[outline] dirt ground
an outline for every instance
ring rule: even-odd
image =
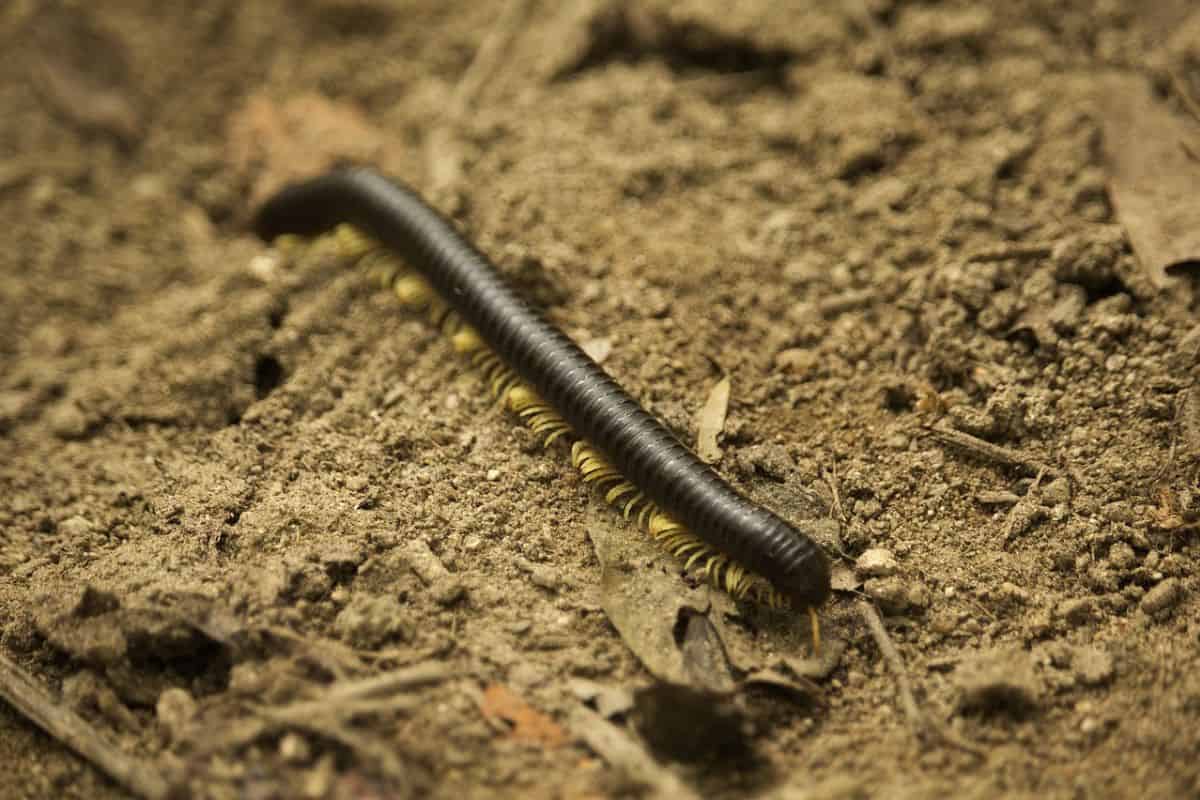
[[[1132,240],[1105,165],[1105,119],[1125,101],[1104,88],[1114,74],[1147,88],[1158,111],[1183,124],[1200,96],[1200,21],[1183,2],[1024,0],[1000,4],[885,0],[438,3],[415,0],[7,1],[0,10],[0,208],[8,231],[0,269],[0,653],[142,776],[122,787],[0,702],[0,796],[29,798],[180,797],[1200,797],[1199,398],[1188,393],[1200,366],[1194,280],[1184,268],[1166,277]],[[652,549],[575,474],[562,447],[542,448],[430,326],[344,265],[327,242],[274,250],[247,232],[253,205],[282,183],[344,161],[375,164],[422,189],[642,402],[690,444],[713,386],[731,378],[717,469],[754,498],[813,527],[837,564],[835,597],[821,611],[825,647],[812,654],[806,618],[737,605]],[[1200,136],[1177,149],[1200,163]]]

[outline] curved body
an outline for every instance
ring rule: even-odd
[[[268,240],[285,233],[313,235],[347,222],[376,239],[421,273],[438,293],[521,378],[536,390],[576,431],[609,459],[648,498],[702,540],[766,579],[796,606],[813,608],[822,604],[830,594],[830,571],[827,557],[809,536],[768,510],[741,495],[646,411],[576,344],[546,320],[510,287],[492,263],[413,191],[371,170],[355,168],[336,171],[286,188],[265,203],[255,218],[255,231]]]

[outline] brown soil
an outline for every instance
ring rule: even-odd
[[[1181,19],[1144,18],[1136,0],[986,3],[750,2],[402,3],[362,0],[13,2],[0,7],[0,206],[9,239],[0,251],[0,615],[3,651],[120,747],[201,797],[637,796],[638,780],[578,737],[581,686],[648,687],[655,681],[606,617],[598,559],[586,530],[600,503],[555,447],[544,453],[436,333],[317,245],[285,259],[246,233],[251,204],[287,179],[345,160],[375,162],[427,192],[572,336],[608,353],[604,366],[689,443],[708,392],[723,373],[733,377],[719,470],[782,512],[809,488],[823,498],[846,569],[823,617],[827,637],[846,643],[815,704],[760,686],[731,698],[739,751],[690,762],[634,713],[611,718],[702,797],[1180,797],[1200,794],[1200,620],[1196,507],[1200,409],[1187,393],[1198,364],[1190,283],[1162,291],[1145,278],[1105,192],[1095,80],[1109,69],[1144,73],[1178,109],[1168,67],[1200,89],[1200,40],[1172,66],[1156,42]],[[0,796],[119,798],[124,792],[0,703]],[[264,710],[303,700],[335,681],[432,660],[447,673],[373,713],[267,724]],[[858,591],[878,601],[925,714],[950,736],[921,735],[906,718],[895,681],[859,613]],[[1029,469],[950,445],[929,427],[951,428],[1026,456]],[[780,643],[756,610],[730,611],[767,662]]]

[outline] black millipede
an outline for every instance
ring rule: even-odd
[[[509,285],[495,266],[442,216],[410,189],[367,168],[344,168],[284,188],[264,203],[253,220],[256,232],[268,242],[284,234],[312,236],[336,229],[343,244],[405,302],[430,306],[435,323],[451,336],[456,349],[470,355],[490,381],[493,393],[549,442],[562,437],[574,438],[572,460],[586,481],[599,484],[609,502],[634,518],[672,553],[701,568],[709,580],[739,598],[749,598],[770,606],[806,609],[812,614],[830,595],[830,567],[826,555],[809,536],[774,513],[741,495],[646,411],[574,342],[550,323]],[[407,275],[395,255],[420,275]]]

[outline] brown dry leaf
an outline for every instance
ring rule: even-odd
[[[542,745],[548,748],[556,748],[562,746],[567,738],[564,730],[548,716],[532,707],[521,697],[508,687],[501,684],[491,684],[485,689],[480,702],[480,709],[484,716],[490,719],[498,719],[507,722],[513,726],[510,735],[513,739]]]
[[[400,172],[395,156],[403,150],[388,134],[374,125],[361,110],[350,104],[331,100],[315,92],[305,92],[280,102],[261,94],[251,95],[243,107],[231,114],[227,122],[227,154],[233,168],[246,176],[252,187],[249,204],[255,205],[288,182],[322,172],[340,162],[371,163],[384,172]]]
[[[720,459],[722,453],[718,445],[717,439],[725,424],[731,389],[730,377],[726,376],[719,381],[710,392],[705,404],[698,415],[697,454],[705,463],[713,463]]]
[[[1119,220],[1123,224],[1150,282],[1159,289],[1170,286],[1169,268],[1200,260],[1200,197],[1195,190],[1200,184],[1200,162],[1189,156],[1187,148],[1200,148],[1200,125],[1175,114],[1155,98],[1148,81],[1139,75],[1113,74],[1097,83],[1102,99],[1098,104],[1104,136],[1104,152],[1109,173],[1109,192]]]
[[[661,680],[682,685],[691,685],[693,681],[683,654],[675,640],[675,626],[682,612],[704,613],[709,606],[707,586],[690,589],[679,577],[677,569],[664,568],[672,560],[643,533],[623,523],[608,509],[596,508],[591,514],[587,532],[602,568],[600,604],[625,644],[653,676]]]

